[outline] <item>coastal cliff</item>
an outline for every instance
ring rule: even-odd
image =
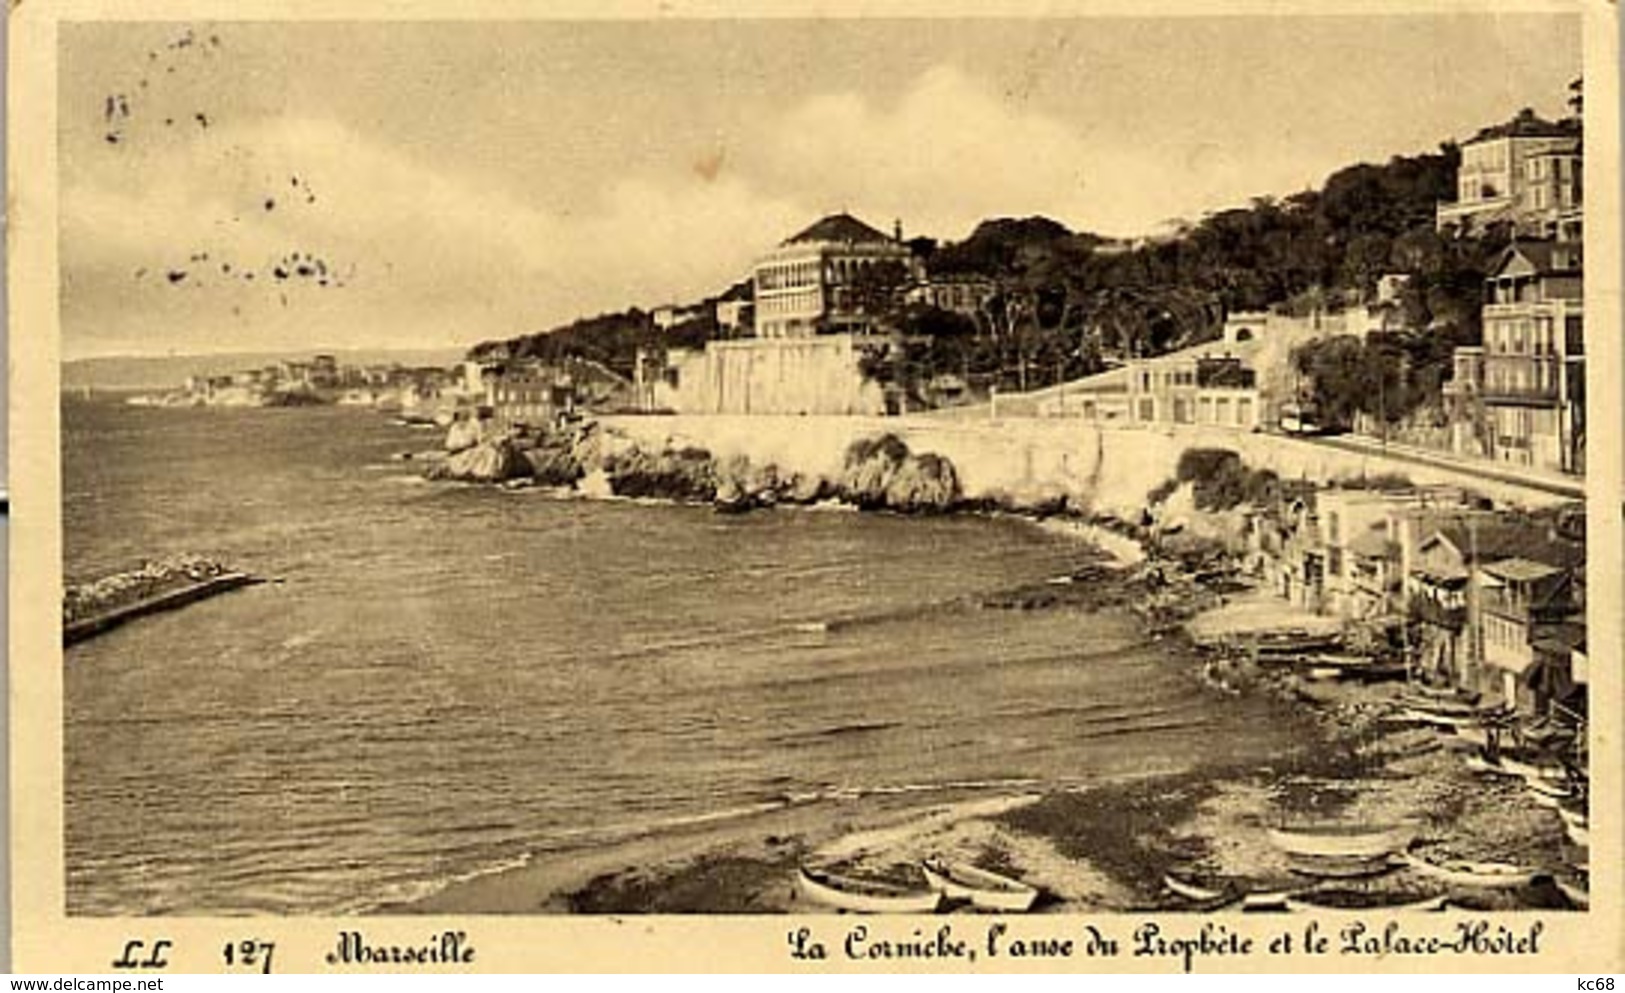
[[[428,479],[578,488],[590,494],[714,504],[721,511],[740,511],[783,504],[808,504],[833,500],[865,509],[912,513],[945,512],[964,505],[964,494],[954,462],[935,452],[915,452],[893,432],[851,438],[827,468],[815,457],[816,467],[777,461],[744,451],[722,453],[672,437],[650,438],[593,422],[540,434],[510,433],[481,438],[461,424],[453,426],[445,445],[453,452],[424,471]]]

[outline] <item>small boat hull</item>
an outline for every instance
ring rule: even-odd
[[[1377,856],[1335,857],[1288,855],[1288,863],[1291,871],[1302,875],[1320,878],[1343,879],[1372,877],[1390,871],[1396,867],[1388,852]]]
[[[1170,892],[1187,900],[1198,902],[1216,901],[1232,892],[1233,888],[1227,885],[1222,888],[1204,886],[1178,877],[1171,874],[1164,874],[1163,881],[1165,888]]]
[[[1283,912],[1290,909],[1290,901],[1301,891],[1295,890],[1267,890],[1247,893],[1242,897],[1242,911],[1260,913],[1267,912]]]
[[[1555,879],[1555,884],[1569,902],[1579,909],[1589,909],[1589,894],[1586,888],[1577,883],[1562,879]]]
[[[1478,754],[1468,755],[1465,761],[1466,768],[1475,772],[1511,777],[1520,777],[1520,774],[1507,768],[1503,764],[1496,762],[1491,762]]]
[[[1277,849],[1291,856],[1331,859],[1379,859],[1408,847],[1415,830],[1401,825],[1376,828],[1348,825],[1334,825],[1316,828],[1294,829],[1269,829],[1268,838]]]
[[[1435,912],[1444,910],[1449,899],[1444,895],[1394,904],[1373,904],[1362,906],[1341,906],[1327,900],[1332,894],[1314,893],[1295,896],[1287,900],[1288,909],[1295,912],[1346,914],[1417,912]]]
[[[936,890],[915,891],[870,881],[853,879],[802,867],[797,878],[799,892],[811,901],[834,909],[862,913],[935,913],[940,907],[943,895]]]
[[[1408,853],[1404,858],[1407,865],[1419,874],[1456,886],[1491,889],[1511,889],[1527,885],[1534,879],[1535,869],[1503,863],[1476,863],[1470,862],[1436,863]]]
[[[968,901],[977,908],[989,910],[1023,912],[1031,908],[1038,895],[1036,888],[975,866],[929,859],[921,867],[929,886],[947,898]]]
[[[1534,794],[1552,799],[1554,801],[1565,799],[1573,795],[1573,791],[1567,784],[1560,781],[1538,777],[1532,778],[1526,777],[1526,787]]]

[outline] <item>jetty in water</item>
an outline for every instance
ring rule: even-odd
[[[167,561],[143,564],[140,568],[69,588],[64,595],[63,642],[65,646],[96,636],[137,618],[162,611],[173,610],[236,589],[265,582],[262,578],[194,555]]]

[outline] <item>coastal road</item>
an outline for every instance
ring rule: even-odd
[[[1480,460],[1467,459],[1409,446],[1383,443],[1377,439],[1354,435],[1302,437],[1293,439],[1303,443],[1369,455],[1376,455],[1389,460],[1443,469],[1506,485],[1521,487],[1545,494],[1583,500],[1585,496],[1585,478],[1534,471]]]

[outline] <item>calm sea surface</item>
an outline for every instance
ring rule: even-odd
[[[169,410],[71,401],[64,406],[64,565],[69,580],[93,577],[163,555],[198,551],[283,580],[140,621],[69,650],[65,672],[68,901],[70,914],[347,913],[399,900],[548,851],[595,845],[780,801],[839,803],[842,792],[1020,780],[1063,785],[1271,751],[1281,738],[1252,705],[1211,698],[1120,614],[976,609],[976,596],[1063,573],[1090,559],[1087,549],[1014,520],[922,519],[799,510],[724,517],[702,508],[549,499],[545,494],[424,483],[389,454],[439,441],[359,409]]]

